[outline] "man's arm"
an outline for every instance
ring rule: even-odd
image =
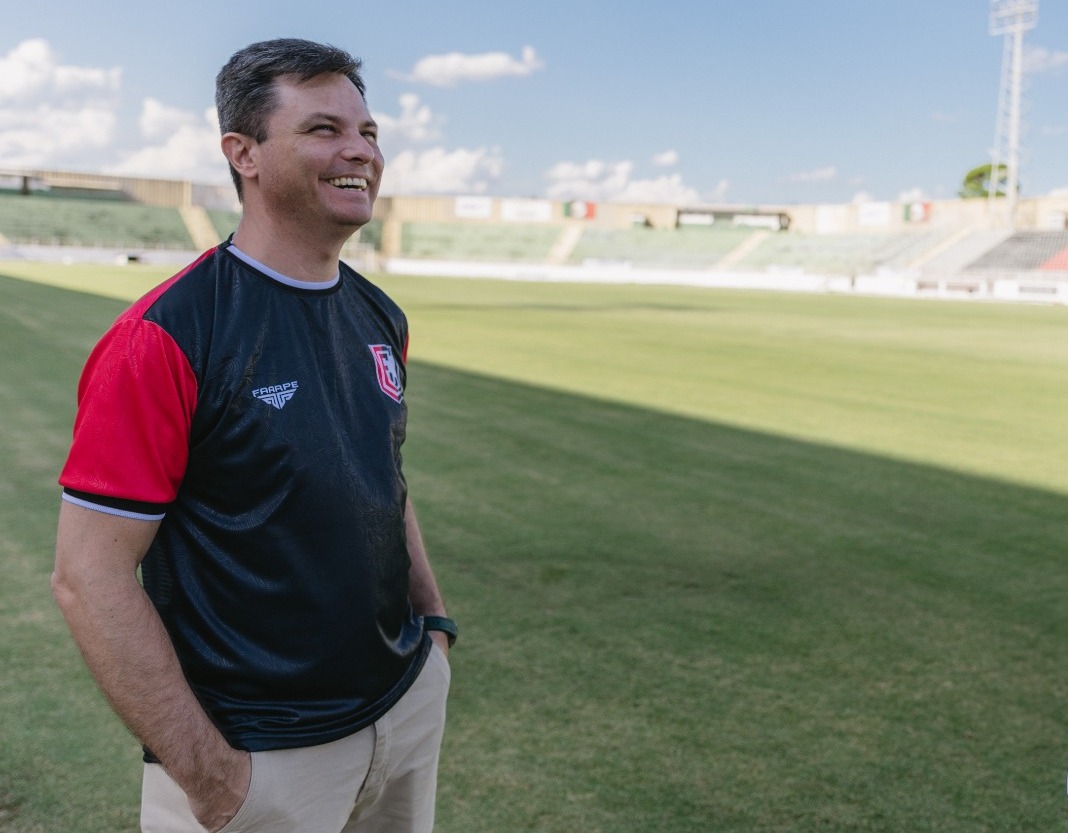
[[[235,815],[245,797],[251,777],[249,754],[232,748],[204,712],[185,679],[166,630],[135,574],[160,524],[120,517],[76,506],[65,501],[61,504],[52,591],[94,678],[119,717],[152,752],[189,797],[195,816],[210,830],[217,830]]]
[[[412,501],[407,499],[405,515],[407,545],[411,562],[410,573],[410,597],[414,612],[422,616],[447,616],[446,609],[429,561]],[[430,638],[448,655],[448,643],[446,635],[438,631],[431,631]]]

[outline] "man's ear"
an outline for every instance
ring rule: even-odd
[[[234,132],[229,132],[222,135],[221,140],[221,149],[230,164],[243,179],[254,179],[258,174],[254,149],[257,144],[252,138],[246,135]]]

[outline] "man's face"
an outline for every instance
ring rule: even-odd
[[[370,220],[385,163],[377,143],[377,128],[359,91],[344,75],[330,73],[302,82],[291,76],[276,78],[276,108],[267,122],[267,139],[255,146],[258,185],[268,212],[305,224],[311,234],[336,226],[350,233]]]

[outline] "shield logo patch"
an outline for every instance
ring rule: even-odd
[[[368,345],[374,357],[378,383],[381,390],[394,401],[400,403],[403,399],[403,389],[398,365],[390,345]]]

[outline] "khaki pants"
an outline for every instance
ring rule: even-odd
[[[375,724],[338,741],[311,747],[252,753],[252,774],[249,792],[239,812],[219,833],[429,833],[433,830],[438,756],[443,731],[450,670],[444,654],[435,646],[415,683],[396,705]],[[157,763],[144,765],[141,820],[143,833],[204,833],[205,829],[193,816],[185,794]]]

